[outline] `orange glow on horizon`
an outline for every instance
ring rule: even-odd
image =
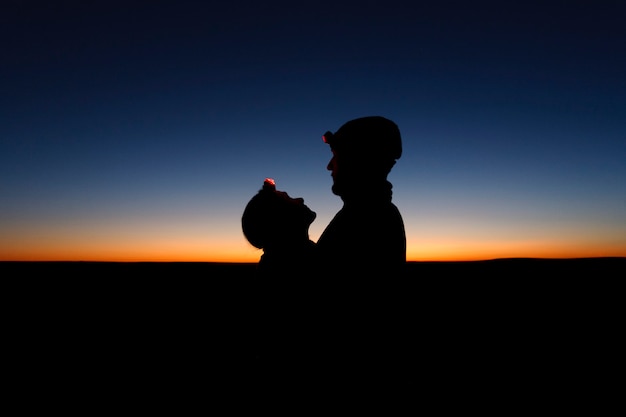
[[[560,259],[602,257],[626,257],[626,244],[612,246],[604,245],[594,245],[587,242],[539,241],[513,241],[491,242],[464,242],[454,243],[447,241],[437,241],[433,242],[417,242],[413,245],[409,245],[407,251],[407,261],[472,261],[509,258],[545,258]]]
[[[161,242],[145,243],[138,246],[132,244],[111,246],[101,245],[66,245],[12,248],[0,247],[0,261],[83,261],[106,262],[216,262],[239,263],[257,263],[263,252],[237,239],[218,246],[207,247],[206,242],[189,242],[185,243]],[[487,244],[483,243],[465,244],[451,244],[449,241],[411,246],[407,249],[407,261],[474,261],[507,258],[552,258],[557,259],[599,257],[626,257],[626,247],[584,247],[580,245],[572,245],[536,243]]]
[[[210,230],[196,227],[194,223],[172,226],[163,221],[164,227],[155,228],[148,224],[118,229],[105,225],[101,227],[66,227],[62,224],[49,227],[36,225],[0,235],[0,261],[90,261],[113,262],[214,262],[257,263],[263,252],[249,244],[241,232],[226,226],[222,229],[216,228]],[[506,258],[547,258],[626,257],[626,241],[620,233],[606,233],[595,236],[589,235],[582,237],[562,233],[555,239],[556,233],[549,236],[525,236],[521,233],[517,234],[482,236],[440,234],[422,233],[417,239],[407,234],[407,261],[473,261]],[[316,236],[312,234],[311,239],[316,241]]]

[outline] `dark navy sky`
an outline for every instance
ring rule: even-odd
[[[52,1],[3,1],[0,15],[2,46],[0,117],[0,259],[211,260],[255,260],[261,255],[244,241],[240,226],[240,212],[268,175],[276,179],[278,188],[300,197],[319,215],[310,232],[315,241],[341,203],[330,191],[331,179],[326,167],[330,154],[320,135],[355,117],[378,114],[394,119],[403,133],[404,153],[390,176],[396,202],[405,217],[410,260],[537,256],[556,257],[626,255],[626,3],[621,1],[364,1],[352,2]]]

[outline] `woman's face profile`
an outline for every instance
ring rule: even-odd
[[[296,220],[303,220],[304,224],[309,225],[313,222],[316,217],[316,213],[304,204],[304,199],[300,197],[296,198],[290,197],[288,193],[283,191],[274,191],[277,195],[282,201],[289,213],[290,214],[294,214],[287,217],[298,219]]]

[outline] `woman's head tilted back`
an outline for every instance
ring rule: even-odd
[[[269,249],[288,246],[303,241],[308,241],[308,228],[317,215],[305,205],[303,198],[292,198],[285,192],[277,191],[274,180],[267,178],[264,182],[263,188],[247,203],[242,216],[242,230],[249,243],[260,249]]]

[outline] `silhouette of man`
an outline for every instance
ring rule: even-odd
[[[386,179],[402,152],[401,134],[395,122],[380,116],[370,116],[347,121],[335,133],[327,132],[322,137],[330,147],[333,155],[327,166],[333,179],[332,192],[343,200],[343,205],[322,233],[317,242],[317,253],[321,273],[347,277],[358,274],[382,274],[386,276],[403,276],[406,260],[406,236],[402,216],[392,199],[392,184]]]

